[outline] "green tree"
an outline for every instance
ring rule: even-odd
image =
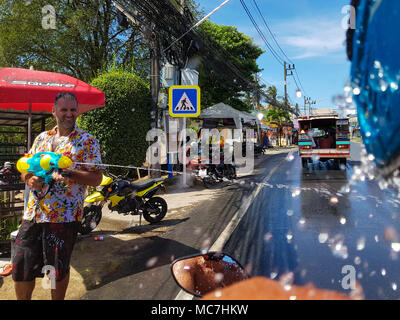
[[[106,106],[81,115],[78,120],[78,123],[81,128],[94,135],[98,140],[101,146],[103,162],[110,164],[141,166],[144,161],[147,148],[146,135],[150,127],[150,121],[149,117],[150,109],[150,102],[149,98],[150,92],[148,85],[138,76],[129,72],[118,70],[114,70],[101,75],[93,80],[90,84],[105,92],[106,96]],[[114,172],[120,172],[117,168]]]
[[[281,135],[283,125],[286,124],[291,121],[290,114],[286,111],[282,109],[278,108],[270,108],[264,115],[266,121],[271,122],[278,124],[279,139],[278,140],[279,145],[280,145]]]
[[[29,68],[31,65],[38,70],[54,71],[68,74],[88,82],[100,72],[105,70],[114,63],[118,65],[125,65],[131,63],[137,71],[142,67],[147,69],[148,63],[148,52],[143,45],[137,27],[129,28],[120,27],[117,20],[117,11],[110,0],[8,0],[0,0],[0,66],[8,66]]]
[[[199,68],[199,84],[202,89],[202,106],[207,107],[220,102],[226,103],[239,110],[251,110],[251,105],[246,104],[246,93],[254,93],[254,74],[261,71],[256,62],[258,58],[263,52],[253,41],[250,37],[238,31],[236,27],[219,25],[206,21],[199,27],[200,33],[209,41],[214,42],[220,50],[223,55],[219,62],[222,69],[217,68],[218,62],[212,65],[205,59]],[[242,77],[227,69],[224,64],[224,59],[229,59],[233,63],[235,67],[242,75]]]

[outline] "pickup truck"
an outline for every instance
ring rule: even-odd
[[[312,115],[298,118],[299,127],[298,146],[299,155],[302,161],[303,168],[308,168],[308,163],[314,160],[325,161],[332,159],[337,167],[342,166],[345,168],[347,160],[350,156],[350,143],[349,118],[341,118],[336,114],[330,115]]]

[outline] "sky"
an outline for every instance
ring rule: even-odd
[[[256,30],[241,4],[240,0],[232,0],[210,17],[210,21],[220,25],[235,26],[241,32],[251,37],[265,52],[257,61],[261,70],[261,82],[267,85],[275,85],[278,90],[278,95],[283,96],[284,90],[284,70],[282,64],[282,60],[295,65],[300,82],[296,76],[297,86],[292,76],[288,76],[288,94],[292,104],[299,103],[300,109],[303,110],[304,98],[296,98],[296,89],[304,89],[305,95],[317,102],[312,108],[335,108],[332,98],[338,94],[343,94],[345,85],[349,79],[350,71],[350,64],[347,60],[345,42],[346,30],[343,26],[347,16],[346,8],[351,0],[293,0],[289,1],[275,0],[244,0],[247,6],[266,39],[280,57],[275,58]],[[210,12],[221,4],[224,0],[197,0],[200,9],[206,14]],[[253,1],[256,1],[264,19],[279,45],[277,46],[268,30]]]

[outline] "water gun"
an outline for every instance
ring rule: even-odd
[[[71,159],[63,155],[52,152],[40,152],[33,155],[29,154],[25,154],[24,157],[20,158],[16,164],[17,170],[21,173],[25,174],[30,173],[36,176],[44,179],[44,183],[49,183],[52,179],[52,173],[57,170],[62,173],[62,169],[68,168],[72,163]]]

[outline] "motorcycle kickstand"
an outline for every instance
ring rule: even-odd
[[[142,214],[140,214],[139,217],[139,226],[141,226]]]

